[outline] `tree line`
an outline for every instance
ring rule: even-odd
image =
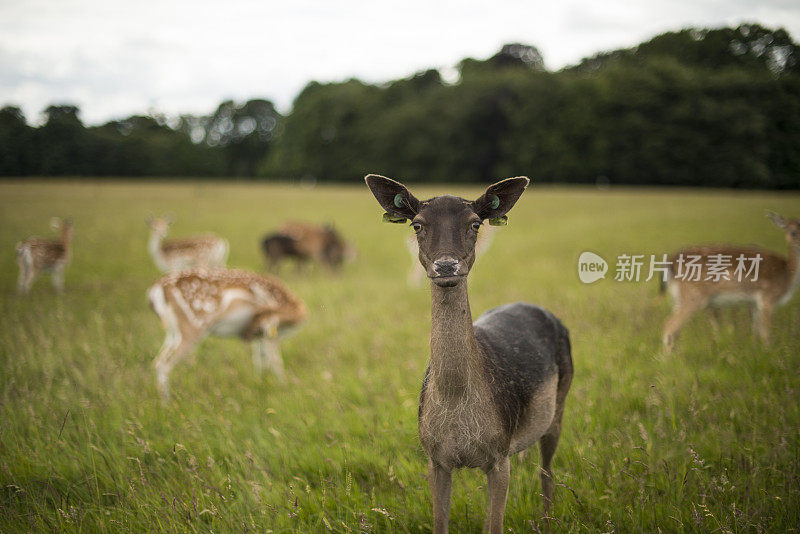
[[[377,86],[354,79],[337,83],[309,83],[294,101],[291,113],[283,117],[268,100],[224,101],[210,116],[135,116],[98,126],[84,126],[74,105],[48,106],[41,126],[30,126],[20,109],[9,105],[0,110],[0,176],[174,176],[243,177],[287,180],[310,177],[318,181],[353,181],[372,171],[412,181],[482,182],[499,177],[526,174],[541,182],[597,183],[800,189],[800,50],[785,31],[745,23],[737,28],[690,29],[662,34],[633,48],[598,54],[560,71],[548,71],[536,47],[509,43],[488,60],[464,59],[458,65],[459,80],[449,84],[433,69]]]

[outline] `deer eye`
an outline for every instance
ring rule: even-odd
[[[476,221],[471,224],[472,229],[476,231],[476,232],[480,230],[481,224],[481,222],[477,221]]]
[[[418,223],[419,222],[415,222],[411,224],[411,225],[415,232],[418,233],[420,232],[422,228],[422,224]]]

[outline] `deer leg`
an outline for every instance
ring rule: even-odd
[[[20,258],[18,262],[19,270],[19,274],[17,288],[18,293],[21,294],[27,293],[28,288],[27,285],[28,271],[28,267],[27,263],[24,258]]]
[[[672,352],[679,331],[684,323],[697,311],[706,303],[699,299],[689,299],[676,305],[672,314],[667,321],[664,328],[663,341],[667,353]]]
[[[560,433],[560,423],[556,431],[545,435],[540,439],[539,443],[542,460],[542,465],[540,475],[544,502],[543,507],[545,519],[549,518],[549,514],[553,499],[554,487],[554,481],[552,467],[552,460],[559,441]]]
[[[770,343],[770,332],[771,318],[774,306],[762,297],[757,300],[757,304],[754,324],[754,328],[764,345],[768,347]]]
[[[179,333],[168,333],[166,340],[154,363],[158,388],[164,400],[168,399],[170,395],[169,386],[169,375],[173,367],[190,352],[196,345],[199,340],[197,336],[184,336]]]
[[[428,479],[430,486],[433,500],[434,534],[444,534],[448,533],[450,505],[451,479],[451,472],[429,459],[428,466]]]
[[[710,315],[710,319],[709,319],[715,338],[719,336],[721,319],[721,312],[719,308],[713,306],[709,308]]]
[[[64,265],[60,265],[53,268],[51,272],[51,281],[53,286],[57,292],[62,293],[64,290]]]
[[[29,266],[27,270],[26,276],[25,287],[25,292],[28,293],[31,289],[33,283],[38,274],[38,269],[33,266]]]
[[[503,530],[503,521],[510,477],[510,462],[508,457],[505,457],[487,471],[488,507],[483,531],[492,534],[501,534]]]
[[[263,370],[262,347],[261,349],[262,341],[259,339],[252,341],[251,345],[253,362],[254,367],[256,374],[260,376],[262,374]]]
[[[258,342],[260,347],[262,362],[262,367],[265,366],[271,369],[280,382],[285,383],[285,376],[282,358],[280,352],[279,344],[277,339],[263,338]]]
[[[23,294],[27,294],[30,290],[35,278],[38,273],[29,255],[23,255],[19,260],[18,264],[20,268],[20,273],[18,281],[18,291]]]

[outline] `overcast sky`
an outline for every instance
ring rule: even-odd
[[[293,99],[308,81],[339,81],[353,76],[372,83],[396,79],[430,67],[448,69],[464,57],[487,58],[507,42],[521,42],[539,47],[549,69],[558,69],[600,51],[631,46],[664,31],[690,26],[715,27],[753,21],[769,27],[785,27],[796,42],[800,34],[800,1],[796,0],[508,0],[478,1],[406,0],[402,2],[383,2],[379,0],[301,0],[277,2],[266,0],[223,0],[216,2],[193,0],[0,0],[0,104],[20,105],[30,121],[37,121],[43,108],[54,103],[78,104],[83,121],[94,124],[152,110],[173,114],[182,113],[208,114],[224,99],[268,98],[283,112],[289,111]]]

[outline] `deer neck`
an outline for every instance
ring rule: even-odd
[[[156,232],[151,232],[148,244],[149,251],[154,258],[161,258],[161,245],[163,240],[163,236]]]
[[[452,288],[443,288],[431,282],[432,323],[431,336],[431,358],[429,376],[430,383],[444,399],[458,400],[471,391],[480,379],[480,352],[474,331],[468,297],[466,278]]]
[[[61,232],[61,240],[65,249],[65,250],[69,251],[71,242],[72,233],[72,229],[67,227],[62,227]]]
[[[790,244],[787,261],[788,275],[788,286],[786,292],[779,302],[782,304],[788,302],[795,290],[800,284],[800,246]]]

